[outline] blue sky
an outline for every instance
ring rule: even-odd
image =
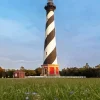
[[[4,67],[5,68],[19,68],[23,65],[25,68],[30,69],[35,69],[36,67],[40,67],[43,62],[43,47],[45,31],[46,13],[44,9],[44,7],[47,2],[47,0],[1,0],[0,3],[0,66]],[[100,0],[54,0],[54,2],[57,7],[56,11],[55,12],[56,34],[57,42],[57,48],[58,64],[60,65],[60,69],[64,68],[65,67],[71,67],[76,66],[81,67],[85,65],[88,62],[90,66],[94,66],[100,63],[100,32]]]

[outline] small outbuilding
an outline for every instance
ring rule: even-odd
[[[25,72],[21,70],[17,70],[15,71],[13,76],[15,77],[13,78],[25,78]]]

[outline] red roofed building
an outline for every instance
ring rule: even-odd
[[[14,73],[14,78],[25,78],[25,72],[21,70],[16,70]]]

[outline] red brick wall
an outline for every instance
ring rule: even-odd
[[[25,73],[23,72],[19,72],[19,78],[24,78],[25,77]]]
[[[17,78],[24,78],[25,77],[25,73],[24,72],[16,71],[14,74],[14,77]],[[16,77],[15,75],[16,73],[17,75]]]
[[[50,74],[54,74],[54,67],[50,67]]]
[[[57,66],[56,69],[56,74],[59,74],[59,71]]]

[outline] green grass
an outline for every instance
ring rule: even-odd
[[[67,79],[63,78],[63,79],[58,78],[52,79],[51,78],[47,79],[43,78],[45,79],[0,79],[0,100],[26,100],[25,98],[28,97],[30,98],[28,100],[100,100],[100,79]]]

